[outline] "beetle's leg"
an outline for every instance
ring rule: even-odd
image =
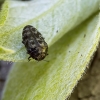
[[[24,41],[21,42],[24,44]]]
[[[50,55],[48,53],[45,55]]]
[[[30,60],[31,56],[29,56],[28,59],[29,62],[31,59]]]

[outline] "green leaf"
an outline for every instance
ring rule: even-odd
[[[38,62],[22,63],[18,63],[14,65],[9,75],[7,83],[5,88],[3,100],[49,100],[63,100],[70,95],[73,89],[77,83],[79,79],[80,79],[90,60],[92,55],[96,49],[97,45],[98,45],[98,41],[100,37],[100,29],[97,23],[98,19],[97,16],[92,16],[91,18],[87,20],[83,23],[73,30],[69,32],[60,39],[49,48],[49,55],[47,59],[50,61],[48,62],[43,61],[36,63]]]
[[[53,0],[53,2],[50,0],[46,1],[48,0],[38,1],[39,0],[33,1],[35,0],[31,1],[23,2],[15,0],[9,0],[9,13],[5,24],[0,30],[0,51],[2,51],[0,55],[0,59],[4,60],[17,62],[20,61],[27,61],[28,55],[26,54],[26,50],[24,46],[21,41],[22,41],[22,31],[24,26],[30,24],[37,28],[42,34],[49,46],[50,47],[54,43],[62,36],[67,32],[75,27],[84,20],[88,17],[93,13],[97,11],[98,9],[99,0],[90,0],[87,4],[87,0],[80,1],[80,0],[76,2],[77,1],[72,0],[68,1],[69,0]]]
[[[97,8],[99,0],[92,0],[88,1],[86,0],[80,1],[80,0],[76,2],[75,0],[68,1],[66,0],[58,0],[60,1],[55,0],[55,4],[52,4],[48,10],[42,12],[41,14],[30,20],[28,18],[26,22],[24,21],[15,25],[16,27],[13,26],[8,29],[7,30],[8,33],[5,32],[0,38],[4,39],[4,37],[8,36],[8,41],[12,42],[12,44],[9,43],[8,44],[10,46],[9,50],[14,50],[15,51],[13,55],[9,53],[7,58],[3,58],[4,56],[1,57],[4,59],[14,59],[15,61],[19,61],[19,60],[23,61],[27,59],[24,46],[20,43],[21,41],[21,32],[24,25],[30,24],[34,25],[38,29],[39,29],[45,38],[49,46],[49,54],[47,58],[45,59],[50,61],[48,62],[43,61],[39,62],[31,62],[17,63],[13,66],[11,70],[3,92],[3,95],[2,100],[64,100],[69,97],[69,96],[72,92],[73,89],[84,72],[90,60],[98,45],[100,38],[100,26],[99,15],[98,17],[99,12],[98,12],[94,14],[93,13],[97,11],[98,7]],[[18,12],[20,8],[24,8],[24,6],[28,4],[23,3],[20,7],[21,1],[17,8]],[[1,46],[5,48],[9,48],[8,47],[6,42],[3,42],[6,44]],[[39,4],[43,5],[39,1],[38,0]],[[89,16],[92,14],[93,14],[90,18]],[[12,49],[12,45],[15,46]],[[14,10],[12,14],[12,16],[14,12],[15,15]],[[84,19],[85,21],[81,23]],[[5,26],[5,30],[6,28],[8,26]],[[31,9],[33,8],[30,5]],[[87,20],[85,20],[88,17],[89,17]],[[16,44],[17,47],[15,47]],[[77,26],[76,28],[74,27]],[[12,38],[15,37],[17,38]],[[19,45],[19,50],[18,48]]]
[[[3,4],[2,9],[0,13],[0,28],[3,26],[6,20],[8,15],[9,7],[8,8],[9,5],[7,1]],[[0,2],[1,2],[1,1],[0,0]]]

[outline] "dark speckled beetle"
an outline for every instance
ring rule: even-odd
[[[48,46],[41,34],[37,29],[30,25],[26,25],[28,26],[25,26],[22,33],[22,37],[23,41],[22,42],[25,46],[27,50],[27,53],[31,56],[28,58],[29,62],[31,57],[36,60],[39,61],[43,60],[48,54],[47,55],[48,50]]]

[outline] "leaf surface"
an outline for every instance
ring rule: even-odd
[[[20,45],[22,27],[27,24],[31,24],[35,26],[42,33],[46,40],[49,46],[49,55],[45,59],[50,61],[48,62],[43,61],[39,62],[27,62],[15,63],[11,70],[3,92],[3,96],[2,99],[5,100],[64,100],[69,97],[69,96],[72,92],[73,89],[81,77],[89,63],[94,52],[95,52],[99,42],[100,38],[100,29],[99,12],[98,12],[94,14],[93,13],[98,10],[97,9],[97,4],[99,1],[90,0],[90,1],[85,0],[83,1],[77,0],[77,2],[72,0],[71,1],[63,0],[57,0],[54,5],[50,7],[50,9],[46,11],[43,11],[42,14],[41,14],[34,18],[26,21],[27,22],[23,21],[23,23],[13,29],[11,28],[11,41],[14,41],[12,40],[12,36],[16,35],[17,37],[13,40],[15,40],[16,47],[14,48],[15,53],[10,57],[6,58],[14,59],[16,61],[22,61],[27,60],[26,53],[25,49],[21,43]],[[57,9],[61,7],[61,8],[65,10],[59,10]],[[87,12],[86,11],[86,7],[88,7]],[[19,45],[19,50],[17,53],[18,47]],[[92,14],[93,14],[90,18],[89,16]],[[7,48],[5,44],[4,48]],[[89,18],[85,20],[88,16]],[[9,33],[8,31],[8,35],[9,37]],[[10,50],[14,50],[12,49],[10,48]],[[59,17],[55,17],[58,16],[59,14]],[[86,21],[82,22],[84,20]],[[19,39],[19,41],[16,40]],[[2,37],[3,39],[3,34]]]

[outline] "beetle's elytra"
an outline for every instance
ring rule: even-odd
[[[44,59],[48,54],[47,51],[48,53],[48,46],[41,34],[37,29],[30,25],[28,25],[23,28],[22,36],[22,40],[23,38],[22,42],[25,46],[28,54],[30,55],[28,59],[30,62],[30,58],[32,58],[38,61],[40,61]]]

